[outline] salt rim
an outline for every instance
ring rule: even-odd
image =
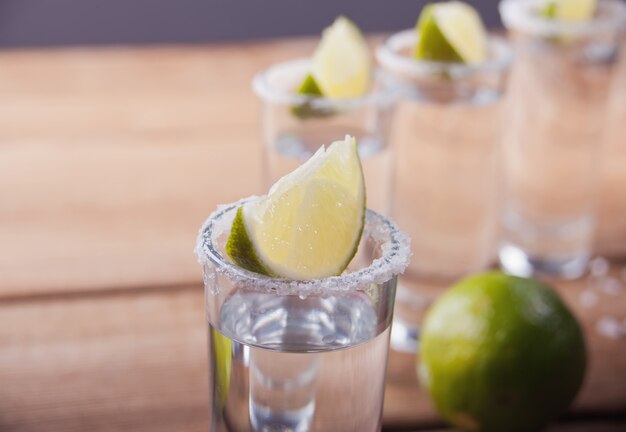
[[[538,10],[545,5],[545,0],[502,0],[498,6],[503,23],[508,29],[520,31],[541,37],[563,36],[576,37],[588,36],[608,31],[618,31],[626,22],[626,5],[620,0],[598,0],[596,16],[587,21],[581,22],[567,22],[551,20],[539,15]]]
[[[486,61],[475,64],[466,64],[451,62],[441,62],[417,59],[399,54],[401,50],[412,47],[416,44],[417,36],[415,29],[407,29],[394,34],[376,48],[376,57],[381,66],[412,76],[418,76],[445,73],[452,77],[461,77],[488,72],[500,72],[508,69],[513,59],[513,51],[510,45],[504,38],[490,35],[488,39],[488,46],[490,55]]]
[[[313,280],[292,280],[269,277],[248,271],[232,263],[218,252],[213,246],[219,236],[231,228],[232,220],[229,216],[234,217],[237,209],[248,201],[260,198],[256,196],[251,196],[230,204],[220,205],[203,224],[199,232],[195,250],[200,265],[213,265],[219,273],[227,277],[235,286],[284,295],[347,292],[367,288],[372,284],[381,284],[390,280],[393,276],[403,273],[408,265],[411,254],[410,247],[410,239],[392,222],[383,216],[367,208],[363,234],[382,242],[381,249],[382,255],[365,268],[343,275]]]
[[[385,106],[394,102],[396,95],[396,89],[389,80],[386,74],[376,68],[372,69],[372,83],[379,83],[379,88],[370,89],[367,93],[361,96],[348,98],[333,98],[294,93],[287,90],[278,88],[270,83],[272,74],[286,73],[285,69],[293,69],[297,71],[310,71],[311,58],[300,58],[292,60],[286,61],[275,64],[255,75],[252,82],[253,90],[259,98],[273,103],[294,106],[308,103],[312,108],[322,110],[331,109],[343,111],[347,111],[370,105]]]

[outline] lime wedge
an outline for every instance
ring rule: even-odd
[[[597,0],[548,0],[540,13],[547,18],[556,20],[569,21],[576,21],[580,22],[588,20],[594,15],[597,4]]]
[[[556,2],[552,1],[548,1],[543,8],[539,11],[540,15],[546,18],[551,19],[556,19],[557,12],[556,9]]]
[[[313,74],[307,74],[305,78],[298,89],[297,94],[303,94],[317,96],[323,96],[319,86],[312,75]]]
[[[483,62],[487,56],[487,33],[479,15],[475,9],[469,5],[458,1],[427,4],[422,11],[417,24],[418,41],[414,53],[416,59],[445,62],[457,62],[469,64]]]
[[[311,101],[307,101],[291,107],[291,112],[297,117],[303,120],[311,118],[320,118],[327,117],[335,113],[332,109],[316,107],[312,105]],[[322,93],[313,75],[308,73],[298,89],[297,93],[314,97],[322,96]]]
[[[313,56],[312,63],[312,74],[320,88],[323,95],[332,98],[358,97],[366,93],[370,85],[371,63],[369,48],[362,34],[357,26],[347,18],[339,16],[332,25],[324,30],[319,44]]]
[[[246,203],[238,209],[225,250],[233,261],[245,269],[267,275],[301,280],[322,278],[340,274],[347,266],[356,252],[363,228],[365,209],[365,187],[361,165],[354,137],[346,136],[345,140],[334,142],[326,151],[323,146],[308,161],[273,185],[267,196]]]

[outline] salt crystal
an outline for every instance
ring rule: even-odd
[[[591,260],[589,264],[590,271],[593,276],[603,276],[607,274],[610,266],[608,260],[602,257],[598,257]]]
[[[604,293],[612,296],[616,296],[622,293],[623,289],[621,282],[615,278],[610,277],[608,278],[604,278],[600,280],[598,284],[598,288]]]
[[[593,291],[589,290],[585,290],[580,293],[579,297],[579,301],[582,307],[589,309],[590,308],[594,307],[598,302],[598,295]]]
[[[610,339],[617,339],[624,335],[624,330],[617,319],[608,316],[604,316],[596,323],[596,331],[601,335]]]
[[[212,295],[218,295],[220,292],[220,288],[217,282],[216,274],[213,271],[208,265],[204,267],[203,275],[204,285],[209,291]]]

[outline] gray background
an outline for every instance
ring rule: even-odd
[[[0,47],[11,47],[102,44],[175,43],[256,39],[282,36],[318,34],[322,28],[330,24],[337,15],[344,14],[358,23],[361,28],[368,32],[392,31],[413,26],[422,7],[427,2],[420,0],[0,0]],[[497,8],[498,0],[470,0],[480,11],[488,27],[500,26]]]

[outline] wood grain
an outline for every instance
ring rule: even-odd
[[[307,43],[276,43],[254,46],[242,45],[188,48],[128,49],[78,49],[0,53],[0,178],[0,295],[20,295],[25,293],[71,291],[116,286],[158,285],[198,280],[199,274],[192,251],[197,228],[216,205],[260,192],[260,150],[257,102],[249,84],[256,71],[283,56],[293,56],[296,49],[306,49]]]
[[[260,192],[260,141],[258,104],[249,83],[256,72],[276,61],[306,55],[313,47],[312,39],[261,43],[187,47],[129,48],[88,48],[0,52],[0,279],[0,297],[27,293],[66,292],[109,287],[157,285],[198,281],[198,272],[191,252],[198,225],[217,204]],[[617,255],[626,252],[626,126],[626,66],[622,66],[614,90],[608,130],[610,136],[599,203],[600,221],[597,244],[599,252]]]
[[[260,145],[257,103],[249,82],[256,71],[278,60],[304,55],[314,46],[311,40],[208,46],[140,48],[88,48],[0,52],[0,430],[13,432],[64,431],[205,431],[208,423],[205,327],[199,270],[192,252],[198,226],[217,204],[260,192]],[[603,316],[624,318],[625,295],[600,294],[598,306],[582,308],[579,295],[588,289],[584,280],[559,284],[559,292],[575,310],[585,329],[591,360],[585,386],[574,407],[575,416],[606,416],[626,412],[626,339],[610,339],[598,334],[596,327]],[[626,254],[626,65],[623,61],[613,90],[599,206],[598,252],[618,257]],[[440,424],[432,406],[416,381],[413,356],[391,353],[384,415],[386,428],[426,428]],[[605,424],[596,430],[623,430],[623,423]],[[585,424],[556,430],[588,430]]]
[[[115,293],[76,297],[62,295],[55,298],[31,301],[14,301],[0,304],[0,430],[5,431],[174,431],[208,431],[208,402],[206,354],[206,333],[203,317],[203,299],[201,287],[195,286],[169,292],[156,290],[137,293]]]
[[[39,298],[4,300],[0,304],[0,430],[13,432],[66,431],[199,431],[207,429],[208,416],[206,342],[202,288],[198,285],[156,289],[127,290],[43,296]],[[578,299],[585,286],[579,282],[559,285],[559,292],[576,312],[586,332],[590,363],[584,387],[573,409],[578,417],[594,416],[601,418],[626,412],[626,339],[613,340],[599,335],[595,327],[602,316],[619,316],[626,308],[626,297],[601,296],[599,304],[590,309],[583,309]],[[428,398],[417,382],[414,356],[392,352],[389,361],[385,399],[384,422],[386,429],[425,427],[441,424]]]

